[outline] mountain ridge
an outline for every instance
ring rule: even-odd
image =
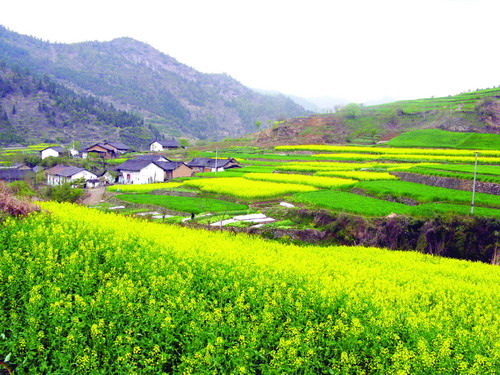
[[[129,37],[116,38],[106,42],[92,41],[68,44],[46,42],[35,38],[18,34],[0,26],[0,59],[11,65],[22,66],[38,74],[48,74],[61,83],[78,91],[92,94],[113,104],[116,108],[136,112],[145,118],[147,123],[155,127],[160,134],[205,139],[219,139],[229,136],[239,136],[255,129],[255,123],[259,121],[264,124],[276,120],[310,113],[285,96],[270,96],[259,94],[225,74],[209,74],[199,72],[145,43]]]

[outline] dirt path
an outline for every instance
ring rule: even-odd
[[[87,195],[82,202],[83,205],[95,205],[101,202],[102,199],[106,188],[104,187],[98,187],[96,188],[88,189],[87,191]]]

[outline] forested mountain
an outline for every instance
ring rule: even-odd
[[[104,140],[113,141],[120,141],[137,147],[146,146],[151,139],[157,135],[153,127],[145,125],[143,120],[139,115],[115,109],[112,104],[104,102],[93,96],[78,94],[48,77],[38,77],[31,74],[25,69],[21,70],[8,68],[5,64],[0,62],[0,144],[19,143],[54,142],[67,143],[75,139],[86,144]]]
[[[226,136],[237,136],[254,130],[257,120],[266,125],[267,121],[305,114],[305,110],[285,96],[272,96],[260,94],[246,87],[227,75],[201,73],[181,63],[146,44],[129,38],[121,38],[106,42],[88,42],[72,44],[49,43],[35,38],[18,34],[0,26],[0,59],[10,66],[19,66],[41,75],[50,75],[60,83],[77,91],[91,94],[113,104],[120,109],[133,111],[141,115],[161,133],[189,137],[219,139]]]

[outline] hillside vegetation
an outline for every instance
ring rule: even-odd
[[[79,94],[56,82],[47,76],[35,76],[25,69],[10,69],[4,64],[0,64],[0,144],[18,143],[31,144],[39,142],[60,143],[70,143],[76,140],[88,144],[105,139],[109,141],[120,141],[133,146],[146,146],[150,140],[158,134],[153,127],[145,125],[142,117],[132,113],[118,110],[111,104],[103,102],[95,97]]]
[[[482,90],[441,98],[434,98],[402,101],[367,107],[353,103],[345,106],[335,113],[290,119],[258,134],[256,144],[263,145],[298,144],[340,144],[344,143],[359,144],[373,144],[379,141],[386,141],[401,133],[423,129],[435,129],[452,131],[454,133],[422,132],[421,139],[411,136],[412,142],[394,143],[390,144],[394,146],[480,148],[495,147],[489,144],[490,139],[483,133],[500,134],[500,87],[492,89]],[[449,134],[445,139],[440,138],[445,134]],[[427,134],[428,138],[423,139],[423,134]],[[463,136],[462,131],[470,134]],[[482,133],[473,136],[470,133]]]

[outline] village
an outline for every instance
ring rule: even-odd
[[[205,158],[193,158],[189,161],[171,160],[162,154],[166,151],[184,148],[174,138],[167,140],[155,140],[150,143],[148,152],[137,152],[130,147],[120,142],[100,142],[80,150],[70,147],[54,146],[46,147],[38,153],[41,161],[50,158],[58,163],[46,169],[40,165],[30,166],[25,163],[17,163],[5,168],[0,168],[0,179],[9,182],[24,180],[30,176],[39,176],[43,172],[42,178],[47,185],[55,186],[79,181],[84,188],[92,188],[114,184],[144,184],[168,181],[175,178],[190,177],[197,173],[208,172],[218,172],[234,168],[241,168],[234,158],[219,159]],[[81,166],[84,160],[90,160],[99,161],[99,168],[85,168]],[[78,165],[67,165],[58,162],[66,157],[75,160],[81,159],[82,163],[70,163]],[[112,162],[126,159],[118,165]]]

